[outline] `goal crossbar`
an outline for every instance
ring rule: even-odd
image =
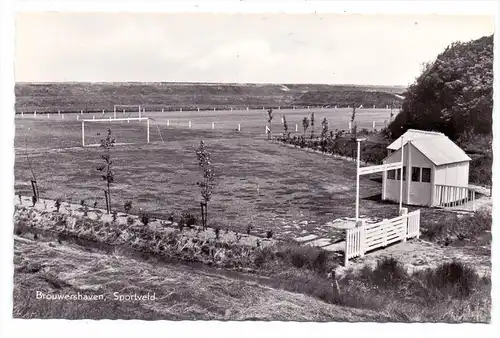
[[[135,121],[146,121],[147,123],[146,133],[147,139],[147,143],[150,143],[150,118],[146,117],[139,117],[137,118],[120,118],[98,119],[87,119],[81,120],[82,132],[82,147],[85,147],[85,122],[103,122],[128,121],[126,122]]]
[[[110,118],[112,117],[105,119],[85,119],[80,121],[85,122],[99,122],[126,121],[138,121],[149,120],[149,118],[147,117],[129,118]]]

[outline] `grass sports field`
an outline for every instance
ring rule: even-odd
[[[114,164],[115,182],[112,186],[113,207],[122,210],[125,201],[132,200],[134,214],[141,209],[157,217],[166,218],[172,211],[177,215],[188,210],[198,216],[200,193],[195,183],[202,178],[194,150],[203,139],[211,152],[216,172],[217,183],[208,211],[211,225],[245,230],[248,225],[253,225],[257,235],[272,228],[277,237],[295,236],[304,230],[296,226],[298,222],[308,221],[308,230],[331,231],[321,225],[340,217],[353,217],[355,200],[355,163],[270,143],[265,139],[266,111],[206,111],[202,112],[147,112],[142,115],[153,118],[150,130],[151,144],[146,144],[146,126],[144,122],[86,123],[87,143],[97,143],[110,126],[118,142],[134,142],[130,145],[116,146],[112,153]],[[42,197],[79,203],[84,198],[90,206],[96,199],[103,208],[104,196],[102,190],[104,185],[96,168],[101,162],[102,149],[95,147],[81,147],[81,123],[74,114],[63,117],[53,114],[49,118],[45,115],[16,117],[16,142],[15,185],[16,193],[30,195],[31,167],[37,179]],[[361,215],[384,217],[397,215],[397,206],[376,201],[381,191],[381,183],[372,177],[362,177],[361,182]],[[349,109],[337,110],[315,110],[316,129],[319,133],[323,116],[330,120],[330,129],[346,129],[351,113]],[[388,110],[358,109],[356,116],[360,128],[371,127],[373,121],[382,123],[390,115]],[[290,131],[296,122],[301,132],[301,119],[313,110],[276,111],[274,115],[274,132],[282,133],[281,114],[286,114]],[[242,132],[235,131],[239,122]],[[188,121],[192,122],[192,128],[188,129]],[[213,121],[216,129],[210,129]],[[113,113],[106,113],[108,119]]]

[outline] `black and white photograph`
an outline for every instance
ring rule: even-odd
[[[417,323],[492,323],[492,295],[493,163],[494,90],[495,14],[486,14],[377,14],[264,11],[259,12],[69,11],[25,10],[14,13],[14,80],[9,85],[15,100],[4,121],[13,128],[12,168],[7,168],[11,223],[12,255],[12,319],[183,321],[235,321]]]

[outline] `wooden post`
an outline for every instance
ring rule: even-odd
[[[82,121],[82,147],[85,147],[85,127],[84,123],[86,122]]]
[[[356,205],[355,210],[356,216],[356,224],[359,220],[359,181],[360,156],[360,145],[361,141],[357,139],[357,152],[356,171]]]
[[[372,129],[375,130],[375,121],[373,121],[372,125]]]
[[[409,204],[410,204],[410,199],[411,179],[411,142],[410,139],[407,143],[408,153],[406,169],[407,168],[406,176],[407,184],[406,203]]]
[[[48,119],[50,119],[50,113],[48,113],[47,116]]]
[[[36,116],[37,112],[35,110],[34,112],[34,116],[36,119]]]
[[[365,222],[362,220],[358,220],[356,224],[356,227],[359,228],[359,243],[360,243],[359,247],[360,253],[360,257],[364,257],[365,253],[365,247],[366,249],[365,240]]]
[[[191,127],[191,119],[188,124],[189,126],[190,129]]]
[[[238,124],[238,130],[240,133],[241,129],[240,124]]]
[[[170,121],[168,119],[167,121],[167,126],[171,125],[170,124]]]
[[[77,120],[79,120],[79,115],[77,113]]]
[[[212,123],[212,130],[216,129],[215,128],[215,125],[213,121]]]
[[[344,266],[347,267],[348,265],[349,246],[350,242],[350,233],[349,229],[346,229],[346,234],[345,238],[346,238],[345,242],[344,253]]]
[[[95,120],[95,116],[93,116],[92,119]]]
[[[150,143],[150,122],[148,117],[147,122],[147,143]]]
[[[406,216],[405,221],[405,232],[403,238],[403,242],[406,242],[409,230],[409,225],[408,208],[401,208],[400,212],[400,216]]]
[[[61,113],[59,109],[58,111],[58,115],[61,115]]]
[[[296,123],[295,128],[296,126],[295,131],[298,132],[298,124],[297,125]]]

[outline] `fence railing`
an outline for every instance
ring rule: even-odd
[[[476,196],[475,191],[467,187],[447,185],[442,185],[436,184],[434,191],[434,206],[438,207],[453,208],[462,208],[460,209],[475,211],[475,204]]]
[[[420,234],[420,209],[407,214],[377,223],[364,225],[346,230],[345,255],[345,259],[344,263],[347,267],[349,259],[360,256],[363,257],[366,252],[382,247],[385,247],[393,243],[400,241],[405,241],[410,238],[419,238]]]

